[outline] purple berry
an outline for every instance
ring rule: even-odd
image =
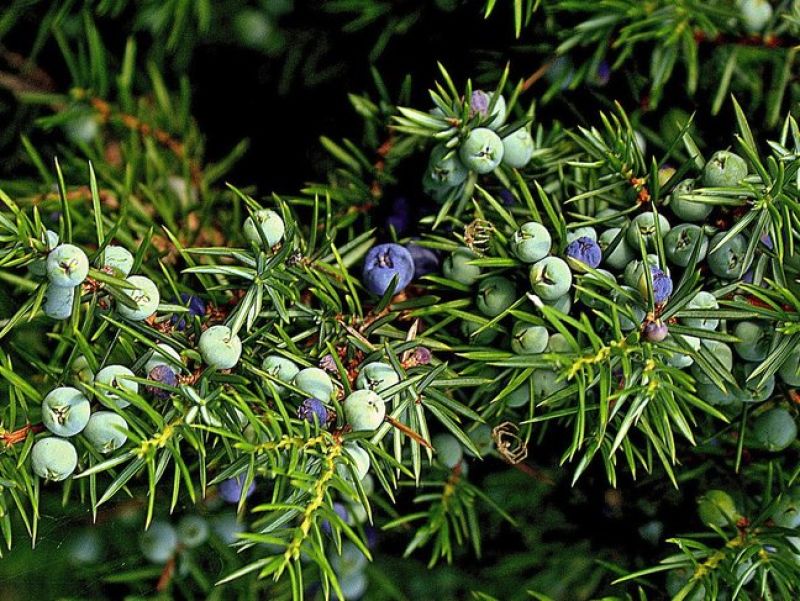
[[[602,256],[602,252],[596,241],[586,236],[582,236],[572,241],[567,247],[566,252],[567,256],[592,268],[597,268],[601,262]]]
[[[414,274],[416,278],[431,273],[439,272],[440,263],[439,256],[432,250],[409,242],[406,247],[412,257],[414,264]]]
[[[320,359],[318,364],[320,368],[329,373],[338,374],[338,368],[334,358],[332,354],[326,354]]]
[[[225,502],[233,504],[239,502],[242,492],[245,480],[245,474],[241,474],[235,477],[230,478],[220,483],[218,487],[218,491],[220,496]],[[255,490],[255,482],[252,482],[246,493],[245,498],[249,498]]]
[[[761,235],[760,240],[767,248],[771,250],[774,248],[772,240],[770,234],[765,232]]]
[[[312,424],[316,421],[320,426],[324,427],[328,420],[329,415],[326,407],[319,399],[313,398],[306,398],[298,408],[297,414],[299,418],[307,421]]]
[[[417,365],[426,365],[430,363],[432,356],[431,352],[428,348],[424,347],[417,347],[414,352],[414,358]]]
[[[653,288],[654,301],[658,304],[665,302],[671,295],[673,291],[673,283],[670,277],[660,269],[655,267],[651,267],[651,273]]]
[[[470,106],[472,114],[480,114],[483,116],[487,116],[488,112],[488,108],[491,101],[490,96],[485,92],[481,90],[476,90],[472,92]]]
[[[185,293],[181,293],[180,298],[180,303],[188,307],[188,313],[172,316],[172,322],[179,331],[185,330],[186,322],[187,316],[190,321],[195,316],[200,317],[204,316],[206,311],[206,303],[199,297]]]
[[[655,321],[648,321],[644,327],[644,333],[648,340],[652,342],[661,342],[668,336],[668,327],[660,320]]]
[[[393,279],[397,278],[393,293],[396,294],[402,291],[411,281],[414,275],[414,265],[413,258],[409,251],[401,245],[393,243],[384,243],[374,247],[367,253],[363,270],[363,281],[367,289],[374,294],[380,296],[386,293]]]
[[[516,199],[514,196],[512,191],[508,189],[504,189],[500,191],[499,196],[502,201],[504,206],[511,206],[516,204]]]
[[[171,387],[178,386],[178,378],[176,372],[168,365],[161,364],[156,366],[149,372],[148,379]],[[146,390],[156,398],[163,400],[169,398],[171,392],[156,386],[147,386]]]
[[[611,72],[609,64],[605,61],[601,61],[597,68],[591,83],[597,86],[601,87],[606,85],[609,81]]]

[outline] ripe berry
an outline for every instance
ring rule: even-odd
[[[356,380],[356,387],[359,389],[371,390],[376,392],[380,392],[391,387],[399,383],[400,378],[396,371],[390,364],[381,362],[375,362],[362,366]]]
[[[92,413],[83,434],[93,447],[99,452],[105,454],[112,452],[122,446],[127,440],[126,430],[128,429],[128,425],[125,419],[120,415],[111,411],[97,411]]]
[[[317,423],[320,427],[324,427],[327,423],[329,416],[328,410],[320,400],[315,398],[307,398],[299,405],[297,412],[298,418],[305,420],[312,424]]]
[[[651,321],[646,324],[644,328],[645,337],[652,342],[661,342],[668,336],[668,327],[660,320],[655,321]]]
[[[654,303],[659,304],[666,302],[673,292],[673,284],[671,278],[660,269],[651,265],[650,269],[653,297]],[[639,280],[639,291],[644,299],[648,296],[646,275],[643,272]]]
[[[386,412],[385,401],[376,393],[370,390],[356,390],[349,395],[345,400],[343,405],[346,420],[351,426],[354,431],[371,431],[377,429],[383,422]]]
[[[118,303],[118,311],[124,317],[133,321],[142,321],[148,318],[157,311],[160,300],[160,294],[154,282],[148,278],[143,276],[135,275],[127,278],[126,281],[136,287],[132,289],[123,289],[124,293],[135,302],[136,308],[130,307],[122,303]]]
[[[242,346],[239,336],[232,333],[230,327],[223,325],[216,325],[209,328],[202,333],[199,340],[198,349],[206,365],[219,370],[230,369],[236,366],[241,356]]]
[[[324,370],[314,367],[309,367],[301,370],[295,375],[293,384],[310,397],[318,399],[324,403],[330,400],[334,391],[334,385],[330,377]]]
[[[56,437],[49,437],[38,440],[31,449],[31,464],[33,471],[40,477],[52,481],[62,481],[71,475],[77,467],[77,451],[70,441]]]
[[[418,278],[430,273],[435,273],[439,270],[440,264],[439,256],[431,249],[411,243],[405,245],[412,257],[414,265],[414,277]]]
[[[46,263],[47,276],[53,286],[68,287],[74,287],[79,285],[87,278],[89,267],[88,258],[82,249],[70,244],[61,244],[48,253]]]
[[[410,283],[414,276],[414,263],[413,258],[407,249],[398,244],[392,243],[376,245],[367,253],[364,264],[362,277],[365,287],[372,293],[378,296],[382,296],[386,293],[394,278],[396,278],[393,294],[399,293]]]
[[[570,242],[566,249],[566,255],[570,260],[570,265],[576,269],[583,271],[585,266],[593,268],[597,268],[601,262],[602,256],[602,252],[596,241],[588,237],[580,237]]]
[[[220,497],[226,502],[232,504],[238,504],[242,496],[245,480],[245,474],[240,475],[224,480],[219,484],[217,489]],[[245,499],[250,497],[254,492],[256,487],[255,482],[251,482],[244,496]]]
[[[178,373],[183,366],[182,358],[179,353],[169,345],[164,343],[158,343],[152,353],[150,357],[144,366],[144,374],[150,374],[157,366],[169,366],[174,372]]]
[[[59,387],[49,392],[45,397],[42,404],[42,420],[45,426],[49,430],[58,436],[69,437],[76,435],[86,427],[90,416],[90,404],[88,399],[77,389],[70,387]]]
[[[285,231],[285,226],[282,218],[278,213],[270,209],[261,209],[256,212],[245,220],[243,228],[244,237],[249,242],[261,247],[264,243],[261,236],[266,240],[267,247],[271,248],[280,242],[283,238]]]
[[[742,179],[746,177],[748,169],[745,160],[737,154],[725,150],[715,152],[706,164],[703,173],[703,184],[707,187],[732,187],[737,185]]]
[[[133,394],[138,393],[138,383],[128,378],[134,377],[134,373],[127,367],[120,365],[109,365],[100,370],[95,377],[95,385],[102,384],[120,390],[124,390]],[[105,390],[99,390],[98,386],[99,396],[99,402],[109,408],[126,408],[130,403],[115,393]]]
[[[170,387],[176,387],[179,383],[177,375],[172,367],[168,365],[156,365],[148,374],[148,379]],[[169,390],[156,386],[147,386],[146,390],[156,398],[164,400],[170,397],[171,393]]]
[[[479,174],[487,174],[494,170],[500,163],[504,155],[504,149],[502,141],[495,132],[487,128],[478,128],[471,131],[459,148],[459,156],[463,165]]]
[[[550,251],[552,244],[552,240],[549,232],[542,224],[531,221],[523,224],[513,235],[511,242],[511,249],[515,256],[525,263],[534,263],[546,257]]]

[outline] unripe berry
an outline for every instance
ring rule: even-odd
[[[747,239],[741,235],[736,235],[720,245],[727,232],[720,232],[711,239],[710,250],[707,256],[707,263],[711,271],[719,277],[727,279],[739,278],[747,269],[752,261],[752,256],[747,264]]]
[[[190,515],[182,518],[178,524],[177,529],[177,534],[179,542],[187,548],[195,548],[200,546],[208,539],[209,533],[209,529],[207,521],[202,517],[195,515]]]
[[[108,245],[103,252],[103,267],[112,269],[118,277],[127,278],[133,267],[134,261],[134,257],[128,250],[123,247],[114,245]]]
[[[700,518],[703,523],[723,527],[727,526],[731,523],[735,523],[739,517],[739,513],[732,497],[723,490],[713,489],[706,492],[703,496],[698,499],[698,513]]]
[[[503,154],[502,163],[510,167],[518,169],[524,168],[530,161],[534,150],[534,144],[531,136],[527,129],[521,128],[502,139],[503,149]]]
[[[118,312],[124,317],[133,321],[143,321],[151,316],[157,311],[160,300],[160,294],[154,282],[148,278],[143,276],[135,275],[127,278],[126,281],[136,287],[132,289],[123,289],[124,293],[135,302],[136,308],[130,307],[122,303],[118,303]]]
[[[433,183],[439,186],[453,187],[459,185],[467,178],[468,170],[460,161],[457,152],[443,145],[439,145],[433,149],[430,156],[428,174]]]
[[[318,399],[324,403],[330,400],[334,391],[334,385],[330,377],[324,370],[314,367],[309,367],[301,370],[295,375],[293,383],[298,388],[310,397]]]
[[[60,287],[49,284],[46,291],[44,303],[42,307],[45,314],[52,319],[61,320],[69,319],[73,310],[76,287]]]
[[[346,420],[350,424],[354,431],[371,431],[377,429],[383,422],[386,412],[385,401],[376,393],[370,390],[356,390],[349,395],[345,400],[343,405]]]
[[[77,389],[70,387],[59,387],[49,392],[44,399],[42,405],[42,421],[48,430],[61,437],[70,437],[76,435],[84,429],[89,421],[90,415],[90,404],[88,399]]]
[[[376,392],[380,392],[393,386],[399,383],[400,378],[396,371],[390,364],[381,362],[375,362],[362,366],[356,380],[356,387],[359,389],[371,390]]]
[[[468,263],[478,258],[477,254],[465,247],[461,247],[452,252],[443,262],[442,269],[443,275],[447,278],[468,286],[473,284],[479,277],[481,273],[480,267]]]
[[[269,374],[282,382],[291,383],[300,370],[298,366],[290,360],[280,355],[267,355],[262,362],[262,369]],[[275,388],[278,394],[282,394],[286,389],[284,386],[271,380],[270,381]]]
[[[242,346],[239,336],[234,334],[228,326],[222,325],[216,325],[207,329],[201,334],[198,345],[198,349],[204,361],[208,366],[219,370],[230,369],[236,366],[241,356]]]
[[[263,209],[257,211],[245,220],[243,228],[244,235],[247,241],[261,247],[263,243],[259,230],[263,236],[267,243],[268,248],[272,248],[282,240],[285,232],[285,226],[282,218],[278,213],[270,209]]]
[[[140,538],[140,547],[145,558],[152,563],[159,564],[165,563],[172,558],[178,547],[178,536],[176,531],[173,526],[168,523],[160,521],[153,521],[147,531],[142,534]]]
[[[657,233],[656,224],[656,219],[658,222],[658,232],[662,238],[670,231],[670,225],[667,219],[663,215],[652,212],[645,212],[636,216],[626,230],[626,240],[631,247],[636,252],[640,247],[640,240],[644,242],[644,246],[648,251],[652,251],[655,247],[655,241]]]
[[[124,390],[134,394],[138,393],[138,383],[127,377],[134,377],[134,373],[127,367],[120,365],[109,365],[98,371],[95,377],[95,385],[102,384],[120,390]],[[130,403],[115,393],[104,390],[100,391],[98,386],[99,394],[99,402],[109,408],[126,408]]]
[[[509,308],[517,299],[517,295],[516,288],[511,280],[501,276],[490,276],[480,282],[476,298],[476,304],[478,309],[485,315],[491,317],[495,317]]]
[[[748,169],[745,160],[737,154],[725,150],[715,152],[706,164],[703,173],[703,184],[707,187],[729,187],[736,186],[740,181],[746,177]]]
[[[79,285],[87,278],[89,267],[88,258],[82,249],[70,244],[60,244],[47,255],[46,265],[47,275],[52,285],[63,287],[74,287]]]
[[[355,472],[356,479],[361,482],[368,473],[371,463],[370,456],[364,449],[355,442],[345,442],[343,448],[350,460],[347,464],[343,461],[337,465],[337,472],[345,481],[352,482],[350,467],[352,467]]]
[[[42,478],[52,481],[60,481],[65,479],[73,473],[77,466],[77,453],[72,443],[65,439],[56,437],[49,437],[38,440],[31,449],[31,466],[35,474]]]
[[[792,413],[781,407],[770,410],[759,416],[753,424],[752,431],[753,437],[757,445],[769,451],[774,452],[782,451],[788,447],[797,439],[798,431],[796,420]]]
[[[460,443],[455,437],[450,434],[438,434],[430,441],[436,452],[436,456],[441,463],[446,467],[451,469],[460,464],[463,458],[463,449]]]
[[[534,263],[546,257],[550,251],[552,243],[551,236],[547,229],[542,224],[532,221],[521,224],[523,225],[514,233],[510,243],[511,250],[517,258],[526,263]]]
[[[534,292],[545,301],[553,301],[566,294],[569,290],[572,284],[572,274],[568,265],[563,259],[556,257],[547,257],[532,265],[530,272],[530,280]]]
[[[128,425],[125,419],[120,415],[111,411],[95,411],[90,417],[87,425],[83,433],[86,438],[98,452],[105,454],[112,452],[122,446],[127,440],[126,430],[128,429]]]
[[[500,163],[504,155],[504,149],[502,141],[495,132],[487,128],[479,128],[472,130],[460,146],[459,155],[462,163],[469,169],[479,174],[487,174],[494,170]]]
[[[548,344],[548,333],[546,327],[539,325],[535,325],[527,322],[517,321],[512,328],[511,345],[511,350],[518,354],[538,354],[544,352]]]

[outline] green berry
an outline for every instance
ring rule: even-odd
[[[555,333],[551,335],[550,334],[545,351],[548,353],[567,354],[574,352],[572,346],[564,335],[560,333]]]
[[[216,325],[207,329],[201,334],[198,345],[198,349],[205,363],[209,366],[218,370],[231,369],[237,365],[241,356],[242,346],[239,336],[234,334],[228,326]]]
[[[599,237],[597,242],[602,252],[603,262],[608,266],[617,270],[622,270],[629,264],[636,259],[636,255],[626,241],[624,231],[621,227],[614,227],[602,232]]]
[[[623,279],[626,285],[632,288],[638,287],[639,282],[644,271],[644,264],[645,262],[652,267],[660,268],[659,259],[657,255],[653,254],[648,254],[645,261],[637,259],[628,264],[623,271]],[[663,269],[664,273],[669,274],[669,269]]]
[[[616,209],[607,207],[596,212],[595,218],[601,221],[604,227],[615,228],[625,228],[630,221],[626,216]]]
[[[459,155],[462,163],[469,169],[479,174],[487,174],[494,170],[500,163],[503,157],[504,150],[502,141],[495,132],[487,128],[477,128],[472,130],[460,146]]]
[[[120,365],[109,365],[98,371],[95,377],[94,384],[103,384],[109,387],[119,390],[123,390],[132,394],[138,394],[138,383],[128,378],[134,377],[134,373],[127,367]],[[100,390],[98,399],[100,403],[109,408],[126,408],[130,403],[115,393],[105,390]]]
[[[664,239],[664,248],[668,260],[681,267],[687,267],[694,251],[695,246],[699,244],[699,251],[697,257],[697,262],[701,261],[705,258],[708,248],[708,239],[705,235],[701,227],[691,224],[681,224],[670,230]]]
[[[532,265],[530,272],[530,281],[534,292],[545,301],[554,300],[564,295],[569,291],[572,284],[572,274],[570,269],[566,262],[562,259],[557,257],[547,257]]]
[[[588,226],[583,226],[567,232],[566,242],[569,244],[576,240],[580,238],[588,238],[593,241],[597,242],[598,236],[595,228]]]
[[[616,283],[616,278],[612,273],[604,269],[597,269],[595,274],[590,274],[584,275],[579,278],[579,286],[606,298],[612,293],[611,286]],[[602,309],[609,306],[603,301],[583,290],[579,290],[576,298],[588,307],[596,309]]]
[[[747,257],[747,239],[741,235],[736,235],[724,243],[720,244],[727,234],[726,232],[720,232],[711,239],[710,250],[707,256],[707,262],[711,271],[720,278],[731,279],[739,278],[750,267],[750,262],[746,263]]]
[[[794,416],[786,409],[780,407],[769,410],[758,417],[754,422],[752,428],[753,439],[758,446],[772,452],[782,451],[788,447],[797,439],[798,431],[797,424]]]
[[[434,185],[445,187],[451,187],[458,186],[467,178],[468,170],[460,161],[456,152],[443,145],[439,145],[432,150],[429,162],[428,175]]]
[[[58,436],[67,438],[76,435],[86,427],[90,416],[90,404],[88,399],[77,389],[70,387],[59,387],[49,392],[45,397],[42,404],[42,420],[46,428]]]
[[[325,403],[331,400],[334,390],[334,384],[330,377],[324,370],[314,367],[309,367],[301,370],[295,375],[293,383],[295,387],[300,389],[310,397],[315,398]]]
[[[790,353],[779,369],[778,374],[782,381],[789,386],[796,387],[800,387],[800,348],[795,348]]]
[[[133,321],[142,321],[148,318],[157,311],[160,300],[160,295],[158,289],[153,281],[143,276],[135,275],[127,278],[126,281],[136,287],[132,289],[123,289],[124,293],[137,304],[135,309],[122,303],[118,303],[118,311],[124,317]]]
[[[569,315],[572,305],[572,301],[571,297],[568,293],[559,297],[554,300],[543,300],[544,304],[565,315]]]
[[[476,321],[462,320],[459,327],[462,336],[468,340],[470,344],[481,346],[489,346],[497,337],[501,333],[501,329],[496,325],[482,330],[478,335],[474,334],[485,325]]]
[[[441,463],[446,467],[451,469],[460,464],[463,458],[463,449],[460,443],[455,437],[450,434],[438,434],[432,438],[431,443],[436,452],[436,456]]]
[[[710,353],[722,366],[727,372],[731,372],[733,365],[733,351],[727,344],[714,340],[704,340],[703,342],[708,349]],[[697,362],[692,365],[691,372],[697,382],[710,384],[712,381],[703,371]],[[719,369],[719,365],[714,364],[715,371]]]
[[[342,545],[341,554],[331,556],[331,564],[339,577],[362,573],[367,565],[368,561],[366,557],[358,547],[349,541],[345,541]],[[347,595],[346,599],[356,598]]]
[[[469,262],[478,258],[478,255],[466,247],[462,247],[457,249],[443,260],[442,269],[443,275],[447,278],[468,286],[476,282],[481,273],[480,267],[474,265],[470,265]]]
[[[758,323],[751,321],[742,321],[736,324],[733,334],[740,340],[733,345],[739,356],[747,361],[763,361],[766,357],[769,351],[771,339],[766,327]]]
[[[511,307],[517,299],[517,295],[516,288],[512,281],[502,276],[490,276],[480,282],[476,299],[477,308],[485,315],[491,317],[496,317]]]
[[[665,340],[667,344],[663,346],[671,345],[680,347],[677,341],[680,340],[684,342],[688,345],[695,351],[699,351],[701,346],[701,342],[699,338],[691,336],[679,335],[669,335]],[[673,352],[667,360],[667,363],[672,367],[683,369],[690,367],[694,361],[693,357],[689,354],[685,353]]]
[[[145,558],[152,563],[159,564],[163,564],[170,560],[174,555],[178,546],[178,536],[173,526],[165,522],[159,521],[153,521],[147,531],[142,534],[140,538],[140,547]]]
[[[745,160],[737,154],[725,150],[715,152],[706,164],[703,173],[703,184],[707,187],[732,187],[737,185],[740,181],[746,177],[748,170]]]
[[[89,267],[88,258],[82,249],[70,244],[60,244],[48,254],[46,261],[47,276],[53,286],[74,287],[79,285],[87,278]]]
[[[269,249],[282,241],[285,231],[284,221],[278,213],[270,209],[262,209],[256,211],[253,215],[247,218],[244,223],[243,230],[244,236],[247,241],[257,246],[263,246],[262,235],[266,242]]]
[[[548,344],[548,333],[545,327],[525,322],[520,321],[515,323],[512,329],[511,346],[512,351],[518,354],[538,354],[544,352]]]
[[[713,489],[706,492],[703,496],[698,499],[698,513],[701,520],[704,524],[715,525],[720,527],[724,527],[736,522],[740,516],[733,498],[723,490]]]
[[[473,444],[480,453],[480,456],[487,456],[494,448],[494,441],[492,435],[492,428],[485,424],[480,424],[469,432],[468,435]],[[473,452],[468,449],[465,449],[467,453],[472,456]]]
[[[337,473],[345,480],[352,483],[351,466],[358,481],[364,480],[369,470],[371,463],[370,457],[366,450],[365,450],[355,442],[346,442],[343,446],[345,453],[349,459],[349,463],[342,462],[336,465]]]
[[[187,548],[195,548],[200,546],[208,539],[209,533],[209,527],[207,521],[202,517],[195,515],[190,515],[182,518],[178,524],[177,529],[177,536],[180,543]]]
[[[523,224],[513,235],[511,242],[511,250],[516,257],[525,263],[534,263],[546,257],[550,251],[552,243],[551,236],[547,229],[542,224],[531,221]]]
[[[550,369],[538,368],[533,371],[531,378],[533,385],[534,400],[540,401],[568,387],[567,382],[559,379],[558,373]]]
[[[792,529],[800,528],[800,488],[797,487],[785,492],[776,506],[772,518],[775,524],[780,527]]]
[[[360,370],[356,380],[356,386],[358,389],[371,390],[376,392],[380,392],[389,388],[399,383],[400,378],[396,371],[390,364],[381,362],[374,362],[363,366]]]
[[[628,226],[626,232],[626,240],[630,247],[635,251],[640,248],[640,240],[643,242],[646,249],[651,251],[655,249],[655,241],[657,233],[656,224],[656,220],[658,223],[658,231],[663,239],[670,230],[670,225],[667,219],[663,215],[652,212],[645,212],[636,216]]]
[[[773,14],[773,10],[772,6],[768,0],[737,0],[737,6],[740,11],[740,18],[747,31],[752,34],[756,34],[764,30],[766,26],[772,18]]]
[[[71,535],[66,547],[66,551],[70,565],[83,566],[98,563],[102,557],[103,551],[103,543],[101,538],[95,528],[85,528]]]
[[[385,402],[378,394],[371,390],[356,390],[349,395],[345,400],[343,404],[346,421],[350,424],[354,431],[371,431],[376,429],[383,423],[386,412]]]
[[[45,314],[52,319],[61,320],[65,320],[71,317],[74,304],[75,293],[76,287],[62,287],[51,285],[47,287],[45,294],[45,299],[42,307]]]
[[[706,219],[713,209],[713,204],[688,199],[686,197],[692,194],[696,185],[696,180],[692,179],[687,179],[678,183],[674,188],[668,200],[668,206],[677,217],[685,221],[698,222]]]
[[[110,245],[103,250],[103,267],[108,268],[114,271],[116,276],[124,278],[128,277],[133,267],[134,261],[133,255],[126,249],[120,246]]]
[[[774,391],[775,383],[775,377],[771,376],[760,386],[761,375],[749,380],[750,375],[759,367],[759,363],[737,363],[734,369],[738,376],[738,380],[742,388],[741,401],[746,402],[758,403],[764,401],[771,397]]]
[[[533,139],[527,129],[521,128],[502,139],[502,143],[504,149],[503,154],[502,163],[510,167],[519,169],[523,168],[529,163],[533,153],[534,147]]]
[[[300,371],[299,367],[292,361],[280,355],[267,355],[262,362],[262,369],[276,379],[286,383],[292,383],[295,377]],[[284,385],[271,381],[277,393],[282,394],[286,389]]]
[[[700,291],[686,304],[685,308],[691,310],[704,310],[713,311],[719,309],[718,303],[714,295],[705,291]],[[720,320],[708,317],[686,317],[681,320],[686,326],[710,331],[716,330]]]
[[[40,477],[52,481],[62,481],[71,475],[77,467],[77,453],[75,447],[67,439],[53,437],[39,439],[31,449],[31,464],[33,471]]]
[[[121,447],[127,440],[126,430],[128,429],[128,425],[125,419],[120,415],[111,411],[98,411],[91,414],[83,434],[93,447],[99,452],[105,454],[112,452]]]
[[[169,345],[164,343],[158,343],[144,367],[144,371],[145,375],[149,375],[152,370],[159,366],[165,365],[171,368],[176,372],[183,368],[183,362],[179,353]]]

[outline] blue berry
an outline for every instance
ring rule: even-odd
[[[240,474],[238,476],[224,480],[218,486],[218,492],[223,501],[232,504],[238,504],[242,496],[245,480],[245,474]],[[244,496],[245,499],[250,497],[254,492],[256,487],[255,482],[251,482]]]
[[[541,224],[533,221],[524,223],[520,227],[513,235],[511,242],[511,250],[517,258],[526,263],[534,263],[546,257],[550,251],[552,245],[552,241],[549,231]]]
[[[95,377],[95,385],[100,384],[104,384],[109,387],[119,390],[124,390],[130,393],[134,394],[138,393],[138,383],[128,378],[134,377],[134,373],[127,367],[120,365],[109,365],[100,370]],[[110,408],[126,408],[130,403],[113,392],[104,390],[100,390],[98,399],[100,403]]]
[[[648,341],[655,342],[661,342],[668,336],[668,326],[660,320],[655,321],[650,321],[644,325],[644,334]]]
[[[123,247],[114,245],[108,245],[103,252],[103,267],[111,269],[117,277],[126,278],[130,273],[133,267],[134,261],[134,257],[128,250]]]
[[[377,429],[383,422],[386,412],[385,402],[376,392],[369,390],[356,390],[349,395],[345,400],[343,405],[346,420],[350,424],[354,431],[371,431]]]
[[[52,319],[61,320],[69,319],[73,310],[76,287],[61,287],[50,284],[47,288],[45,294],[45,299],[42,307],[45,314]]]
[[[510,308],[517,299],[517,292],[514,283],[510,280],[501,276],[490,276],[481,281],[479,285],[476,300],[477,308],[485,315],[493,318]]]
[[[286,383],[291,383],[300,370],[298,366],[290,360],[280,355],[267,355],[262,362],[262,369],[276,379]],[[285,386],[270,380],[270,382],[275,388],[277,393],[281,394],[286,390]]]
[[[31,465],[34,472],[40,477],[50,481],[62,481],[71,475],[77,467],[77,451],[70,441],[56,437],[49,437],[38,440],[31,449]]]
[[[165,365],[156,365],[148,374],[148,379],[170,387],[176,387],[179,383],[177,375],[171,366]],[[169,390],[156,386],[147,386],[146,390],[156,398],[164,400],[170,397],[171,393]]]
[[[475,283],[481,274],[481,270],[479,266],[468,264],[472,261],[478,258],[477,254],[465,247],[461,247],[452,252],[444,261],[442,266],[442,270],[444,277],[465,285],[469,286]]]
[[[125,419],[120,415],[111,411],[97,411],[92,413],[84,430],[83,435],[98,452],[105,454],[112,452],[121,447],[127,440],[126,430],[128,429],[128,425]]]
[[[430,273],[434,273],[438,272],[440,265],[439,256],[431,249],[411,243],[405,245],[412,257],[414,265],[414,276],[418,278]]]
[[[126,281],[136,287],[131,289],[123,289],[124,293],[135,302],[136,308],[129,307],[121,303],[118,303],[118,311],[124,317],[133,321],[142,321],[148,318],[157,311],[160,300],[160,294],[154,282],[148,278],[143,276],[135,275],[127,278]]]
[[[528,129],[521,128],[502,139],[503,149],[503,154],[502,163],[510,167],[518,169],[524,168],[530,161],[534,150],[534,143]]]
[[[208,366],[220,370],[231,369],[237,365],[241,356],[242,346],[239,336],[234,334],[228,326],[222,325],[216,325],[207,329],[201,334],[198,345],[198,349],[204,361]]]
[[[478,128],[471,131],[459,148],[459,156],[463,164],[469,169],[479,174],[486,174],[491,172],[499,166],[504,155],[504,147],[502,141],[495,132],[487,128]]]
[[[261,209],[256,212],[245,220],[243,228],[245,239],[249,242],[259,247],[263,245],[262,236],[266,241],[268,248],[272,248],[282,240],[285,232],[285,226],[282,218],[278,213],[270,209]]]
[[[324,403],[330,400],[334,391],[334,385],[330,377],[324,370],[313,367],[309,367],[301,370],[296,374],[293,381],[294,385],[309,396],[320,400]]]
[[[165,343],[157,343],[150,357],[144,366],[144,373],[149,374],[154,369],[159,366],[169,366],[174,372],[178,373],[183,366],[182,358],[179,353],[169,345]]]
[[[207,521],[202,517],[195,515],[190,515],[182,518],[178,524],[177,529],[177,534],[179,542],[184,546],[188,548],[195,548],[200,546],[208,539],[209,533],[209,527]]]
[[[183,331],[186,327],[187,319],[191,321],[195,316],[202,317],[206,314],[206,304],[200,297],[187,294],[188,293],[181,293],[180,298],[180,303],[187,306],[189,312],[172,315],[171,321],[179,331]]]
[[[352,519],[347,508],[343,503],[337,501],[333,503],[333,510],[340,519],[346,524],[352,524]],[[332,527],[331,522],[326,518],[322,518],[320,526],[323,532],[329,535],[332,533]]]
[[[566,249],[566,256],[571,259],[570,264],[577,269],[582,270],[584,265],[593,268],[597,268],[601,262],[602,256],[602,252],[597,242],[588,237],[579,237],[571,242]]]
[[[76,435],[86,427],[90,416],[90,404],[88,399],[77,389],[70,387],[59,387],[49,392],[45,397],[42,404],[42,420],[46,428],[58,436],[69,437]]]
[[[553,301],[566,294],[569,290],[572,284],[572,274],[570,269],[566,262],[562,259],[557,257],[547,257],[533,264],[530,270],[530,280],[534,292],[545,301]]]
[[[652,286],[653,299],[656,304],[661,304],[667,301],[673,291],[673,283],[670,277],[659,268],[650,266],[650,270]],[[644,299],[648,297],[646,276],[643,272],[639,281],[639,291]]]
[[[328,410],[320,400],[315,398],[307,398],[299,405],[297,413],[298,417],[312,424],[317,423],[320,427],[324,427],[327,423],[329,416]]]
[[[717,151],[709,160],[704,167],[703,176],[703,182],[706,187],[732,187],[737,185],[740,181],[746,177],[748,169],[745,160],[737,154],[727,151]]]
[[[393,386],[399,383],[400,378],[396,371],[390,364],[381,362],[373,362],[363,366],[360,370],[356,380],[356,387],[359,389],[371,390],[376,392],[380,392]]]
[[[366,255],[363,271],[363,281],[366,288],[375,295],[382,296],[386,293],[394,278],[396,278],[393,294],[398,294],[410,283],[414,276],[414,263],[413,258],[407,249],[398,244],[392,243],[375,245]]]
[[[142,534],[140,538],[140,547],[145,558],[152,563],[159,564],[164,564],[174,556],[178,546],[178,536],[173,526],[168,523],[160,521],[153,521],[147,531]]]
[[[63,287],[74,287],[79,285],[86,279],[89,269],[88,258],[82,249],[70,244],[61,244],[49,253],[46,260],[47,275],[52,285]]]

